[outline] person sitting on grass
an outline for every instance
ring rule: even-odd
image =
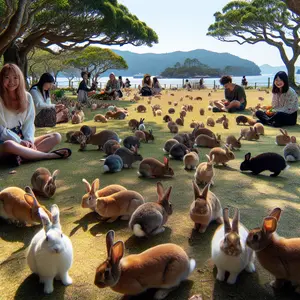
[[[106,85],[105,92],[112,100],[119,100],[119,99],[120,93],[119,95],[120,89],[120,84],[118,80],[116,78],[114,73],[113,72],[109,74],[109,79]]]
[[[183,87],[189,91],[193,90],[192,89],[192,86],[188,79],[185,80],[185,85]]]
[[[231,112],[241,111],[245,110],[247,103],[246,99],[246,95],[244,89],[240,86],[232,83],[232,78],[229,76],[223,76],[220,80],[220,84],[224,86],[225,91],[225,100],[218,100],[214,101],[215,108],[214,106],[213,108],[213,112],[226,112],[233,113]]]
[[[155,78],[154,76],[153,81],[152,87],[153,95],[161,95],[162,88],[156,76]]]
[[[276,127],[287,126],[291,126],[297,124],[297,114],[299,105],[298,102],[298,96],[294,89],[289,86],[288,77],[286,73],[280,70],[275,76],[273,81],[272,96],[272,112],[267,114],[266,112],[259,110],[256,112],[256,116],[259,120],[260,123],[267,125]]]
[[[61,123],[68,122],[68,109],[62,104],[52,104],[51,102],[49,90],[50,90],[54,82],[54,79],[52,75],[48,73],[44,73],[37,84],[33,85],[29,91],[34,101],[36,117],[35,118],[35,123],[34,123],[36,127],[52,127],[56,125],[56,123]]]
[[[90,77],[90,73],[86,71],[82,71],[84,72],[81,72],[81,76],[83,79],[80,83],[77,92],[78,94],[77,99],[79,103],[83,104],[87,104],[88,102],[88,98],[96,93],[96,90],[97,86],[94,82],[90,88],[88,86],[88,81]]]
[[[141,88],[139,93],[143,96],[152,96],[153,94],[152,86],[151,75],[149,74],[145,74],[142,81],[142,88]]]
[[[0,163],[7,162],[11,163],[15,166],[19,165],[23,160],[27,161],[31,161],[49,159],[66,158],[71,155],[71,150],[67,148],[60,149],[50,152],[61,140],[61,135],[58,133],[51,133],[35,138],[35,128],[34,124],[35,114],[33,99],[30,93],[26,92],[25,85],[25,81],[21,70],[15,64],[5,64],[0,72]]]

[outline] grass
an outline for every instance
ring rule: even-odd
[[[57,202],[61,212],[61,221],[64,233],[71,237],[74,250],[74,262],[70,272],[73,282],[72,286],[66,287],[56,281],[54,293],[47,296],[43,294],[43,285],[39,284],[37,276],[31,274],[25,259],[26,249],[35,233],[39,230],[40,226],[20,228],[1,222],[0,226],[0,299],[58,299],[106,299],[115,300],[124,298],[108,288],[99,290],[93,283],[96,267],[106,258],[105,235],[109,229],[115,230],[117,239],[125,242],[126,254],[139,253],[152,246],[168,242],[179,244],[186,250],[189,256],[196,259],[197,265],[196,269],[189,279],[166,299],[182,300],[187,299],[194,294],[201,294],[204,299],[258,299],[299,299],[289,290],[275,292],[268,284],[273,277],[256,262],[257,272],[253,274],[241,273],[235,286],[231,286],[215,281],[216,271],[210,259],[210,242],[217,225],[212,223],[205,234],[196,234],[192,232],[193,224],[189,217],[189,208],[194,197],[192,187],[193,172],[188,172],[183,169],[183,162],[171,160],[170,165],[174,168],[175,174],[174,178],[163,179],[164,187],[174,186],[171,197],[175,212],[169,219],[165,232],[148,240],[140,240],[134,237],[127,227],[127,222],[121,220],[111,224],[99,222],[94,213],[80,207],[82,195],[86,192],[81,179],[85,178],[90,182],[96,178],[100,178],[102,187],[112,183],[118,183],[141,193],[147,201],[156,201],[156,180],[138,178],[137,173],[138,163],[133,168],[116,174],[103,174],[102,165],[103,152],[97,151],[95,146],[89,145],[86,152],[78,152],[78,145],[73,145],[63,142],[60,147],[70,147],[74,153],[69,160],[54,160],[24,164],[16,169],[17,173],[13,175],[8,174],[11,169],[0,168],[0,189],[10,186],[23,187],[30,184],[30,178],[35,169],[41,166],[61,170],[57,183],[58,189],[53,199],[39,201],[48,207]],[[284,209],[278,230],[279,235],[289,237],[300,236],[299,219],[299,178],[300,172],[299,163],[293,163],[290,169],[276,178],[269,177],[267,172],[257,176],[241,173],[238,168],[246,153],[250,151],[254,155],[267,151],[283,154],[283,148],[275,145],[275,137],[279,131],[274,128],[266,128],[266,135],[256,142],[243,141],[241,150],[235,152],[237,158],[229,163],[230,168],[216,167],[215,186],[211,189],[220,199],[223,206],[238,207],[241,213],[241,222],[249,229],[259,226],[269,210],[277,206]],[[95,112],[86,111],[86,125],[97,125],[97,131],[108,128],[116,130],[122,139],[132,134],[127,125],[129,119],[144,117],[147,128],[152,127],[156,141],[152,144],[141,144],[140,153],[145,157],[152,156],[162,161],[164,154],[162,150],[165,141],[173,136],[168,130],[161,117],[153,117],[151,110],[145,99],[140,101],[148,107],[146,114],[139,114],[134,109],[137,105],[125,100],[116,104],[128,107],[130,115],[126,120],[109,121],[105,124],[92,122]],[[216,119],[219,115],[207,111],[208,101],[223,98],[223,91],[214,92],[208,98],[208,91],[194,91],[187,94],[203,97],[203,101],[183,100],[176,109],[176,118],[182,103],[194,105],[194,111],[187,114],[185,125],[179,132],[190,132],[189,124],[191,120],[204,121],[211,115]],[[223,141],[228,134],[238,135],[241,127],[235,125],[236,114],[230,114],[229,130],[224,130],[221,124],[216,124],[214,131],[221,134]],[[152,102],[161,104],[165,113],[169,107],[168,101],[177,101],[187,93],[183,91],[176,91],[174,96],[165,93],[161,100],[155,98]],[[37,135],[55,131],[60,132],[65,140],[65,133],[70,130],[79,129],[81,125],[62,124],[52,129],[37,129]],[[257,105],[259,95],[265,98],[264,103],[269,104],[272,96],[259,91],[247,91],[249,106]],[[299,125],[287,129],[290,133],[299,137]],[[200,148],[200,161],[206,161],[205,155],[210,149]],[[199,107],[206,108],[205,117],[200,117]],[[151,299],[153,291],[143,295],[143,299]],[[105,113],[102,109],[96,113]]]

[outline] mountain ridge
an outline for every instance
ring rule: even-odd
[[[269,64],[266,64],[259,66],[261,70],[262,74],[274,74],[280,71],[284,71],[287,72],[287,70],[285,66],[270,66]],[[295,66],[295,72],[296,74],[299,69],[300,71],[300,66]]]

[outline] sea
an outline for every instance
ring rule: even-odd
[[[259,76],[246,76],[248,82],[248,86],[254,87],[255,88],[272,86],[273,80],[275,74],[264,74]],[[189,79],[190,82],[195,83],[199,83],[200,77],[199,79],[191,78],[178,79],[176,78],[160,78],[159,81],[162,87],[169,89],[170,88],[181,88],[183,85],[185,80]],[[204,85],[208,88],[212,88],[219,85],[219,78],[204,78]],[[142,78],[136,78],[123,76],[123,82],[127,77],[130,81],[131,87],[136,88],[142,84]],[[57,87],[68,87],[69,83],[68,79],[64,77],[58,77],[57,82]],[[104,88],[109,78],[107,77],[99,77],[98,80],[98,88]],[[72,80],[72,87],[77,88],[82,78],[77,78]],[[242,76],[233,76],[233,82],[237,84],[241,84]],[[296,83],[300,85],[300,74],[296,74],[295,77]],[[122,77],[122,72],[120,72],[117,76],[121,75]]]

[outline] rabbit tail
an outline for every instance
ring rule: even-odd
[[[109,172],[110,170],[108,166],[107,165],[103,165],[103,168],[104,172]]]
[[[141,225],[139,224],[135,224],[133,227],[133,231],[136,236],[138,237],[142,237],[146,236],[145,232],[143,231]]]
[[[283,171],[287,171],[290,167],[291,166],[287,165],[286,166]]]
[[[189,264],[189,274],[191,274],[194,270],[196,266],[196,261],[194,259],[190,259]]]
[[[286,157],[286,161],[291,162],[296,161],[296,158],[292,155],[287,155]]]

